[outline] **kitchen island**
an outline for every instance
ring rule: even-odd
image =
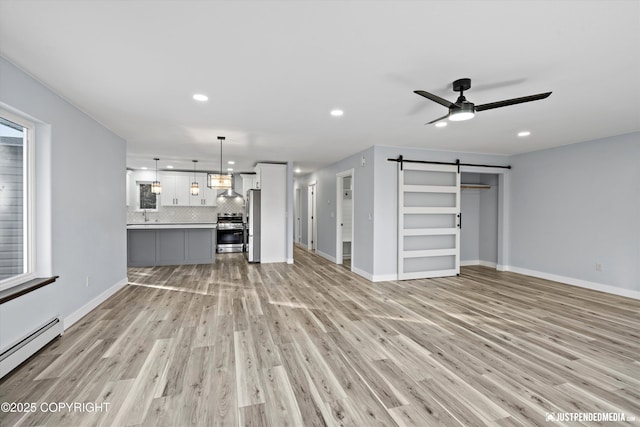
[[[210,264],[215,262],[216,244],[216,223],[140,223],[140,224],[127,224],[127,258],[129,267],[139,267],[173,265],[194,264]]]

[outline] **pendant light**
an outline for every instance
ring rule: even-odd
[[[160,194],[162,189],[161,186],[160,182],[158,180],[158,162],[159,158],[154,158],[154,159],[156,163],[156,180],[152,182],[151,188],[151,192],[156,195]]]
[[[196,179],[196,164],[199,160],[191,160],[194,164],[194,179],[190,187],[190,194],[194,196],[200,195],[199,194],[199,184]]]
[[[232,187],[232,175],[228,174],[222,174],[222,143],[226,138],[223,136],[218,136],[217,138],[220,142],[220,170],[218,174],[207,174],[207,186],[213,189],[230,190]]]

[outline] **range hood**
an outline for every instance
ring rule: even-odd
[[[244,197],[240,194],[233,190],[233,189],[235,182],[235,175],[231,175],[232,177],[232,185],[230,189],[226,190],[225,190],[217,196],[217,198],[230,199],[242,199],[244,202]]]
[[[230,189],[224,191],[217,196],[218,198],[231,199],[239,198],[244,200],[244,197],[240,194]]]

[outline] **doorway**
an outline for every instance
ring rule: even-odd
[[[301,206],[302,208],[301,201],[301,189],[296,187],[295,192],[295,221],[294,240],[297,244],[301,244]]]
[[[499,175],[491,173],[477,173],[461,172],[461,214],[463,219],[461,231],[461,266],[481,265],[496,269],[498,261],[498,227],[499,205],[498,201],[499,187]]]
[[[473,199],[473,195],[470,200],[468,195],[463,195],[465,199],[462,206],[463,216],[463,228],[461,245],[465,250],[465,254],[460,261],[463,266],[472,265],[483,265],[503,272],[509,263],[508,254],[509,235],[508,218],[508,207],[506,201],[510,183],[510,171],[504,168],[464,166],[461,170],[465,184],[471,184],[478,183],[490,188],[468,189],[463,190],[471,192],[475,191],[479,210],[476,218],[477,230],[475,236],[473,230],[474,218],[469,216],[468,201]],[[479,247],[475,254],[467,251],[470,237],[473,243],[478,242]]]
[[[307,245],[308,249],[313,251],[317,250],[317,220],[316,209],[317,205],[316,200],[316,182],[315,182],[308,185],[308,243]]]
[[[336,174],[336,263],[345,265],[349,270],[353,269],[352,258],[353,260],[354,238],[354,169],[350,169]]]

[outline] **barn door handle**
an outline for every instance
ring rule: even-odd
[[[459,228],[461,229],[462,227],[462,213],[460,213],[457,215],[459,220],[458,227]]]

